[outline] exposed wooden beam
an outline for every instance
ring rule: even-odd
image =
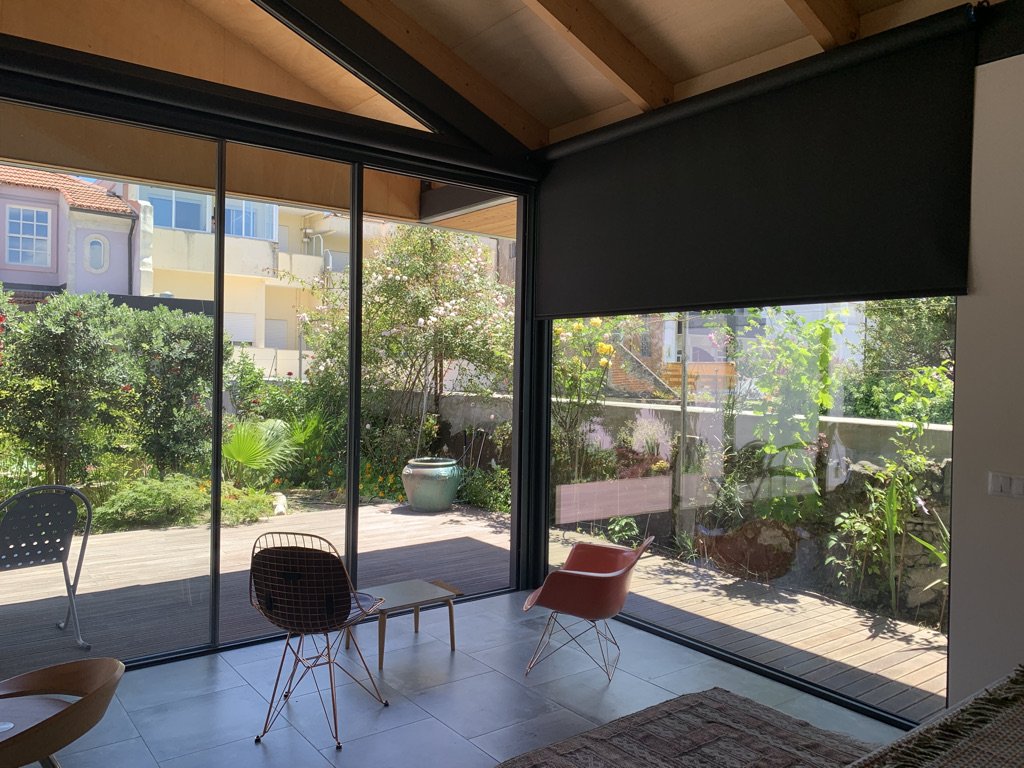
[[[848,0],[786,0],[788,5],[825,51],[850,42],[860,37],[860,17]]]
[[[548,128],[510,98],[389,0],[343,0],[343,4],[493,120],[529,148],[537,148],[548,144]]]
[[[671,102],[673,98],[673,82],[657,67],[617,28],[587,0],[524,0],[524,4],[560,34],[627,97],[633,103],[645,111],[660,107]]]

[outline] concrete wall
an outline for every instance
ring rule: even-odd
[[[951,704],[1024,663],[1024,611],[1018,589],[1024,581],[1024,500],[987,495],[987,471],[994,470],[1024,475],[1024,324],[1021,319],[1024,269],[1024,55],[978,67],[977,75],[969,295],[958,300],[957,341],[951,571],[949,694]]]

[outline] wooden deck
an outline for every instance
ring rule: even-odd
[[[626,611],[635,616],[799,676],[913,720],[920,720],[945,706],[946,637],[911,624],[890,621],[818,596],[747,582],[657,555],[648,555],[638,565]],[[210,599],[209,529],[191,528],[95,535],[89,543],[78,601],[84,637],[93,644],[91,652],[77,650],[71,637],[53,627],[66,608],[61,575],[57,567],[36,568],[0,575],[0,679],[36,667],[93,654],[128,659],[206,644],[210,636],[208,608]],[[412,578],[442,579],[469,594],[505,588],[509,585],[509,520],[462,507],[439,515],[418,515],[404,506],[382,505],[361,508],[359,579],[360,588]],[[248,566],[252,543],[265,530],[288,530],[317,533],[340,545],[344,535],[344,513],[339,508],[322,508],[222,531],[220,640],[224,643],[273,633],[274,629],[248,604]],[[558,562],[576,536],[552,533],[552,562]]]

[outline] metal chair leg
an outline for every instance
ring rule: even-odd
[[[64,620],[57,623],[57,627],[61,630],[65,630],[70,620],[73,626],[76,643],[79,647],[85,650],[91,649],[91,645],[82,638],[77,610],[76,599],[76,586],[72,583],[66,562],[63,562],[63,567],[66,589],[69,603],[66,615]]]
[[[527,665],[525,675],[528,675],[532,670],[542,659],[543,652],[549,643],[553,630],[558,623],[557,618],[558,612],[552,611],[549,616],[537,646],[533,655]]]
[[[621,653],[621,649],[615,638],[607,621],[602,621],[600,627],[596,622],[583,619],[579,619],[567,625],[562,624],[557,611],[551,612],[537,647],[526,669],[526,675],[538,664],[569,644],[574,643],[604,671],[610,683],[616,670]],[[596,634],[599,658],[581,643],[579,638],[593,630]],[[547,650],[556,628],[568,634],[568,639],[550,650]],[[582,631],[573,632],[579,624],[585,625]]]

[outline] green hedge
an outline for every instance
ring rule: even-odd
[[[178,474],[170,474],[164,480],[145,478],[134,481],[119,491],[105,503],[94,510],[93,529],[97,532],[106,532],[186,526],[208,523],[210,519],[210,503],[209,482]],[[229,487],[222,493],[222,521],[224,525],[235,525],[254,522],[273,513],[273,503],[270,496],[259,491]]]

